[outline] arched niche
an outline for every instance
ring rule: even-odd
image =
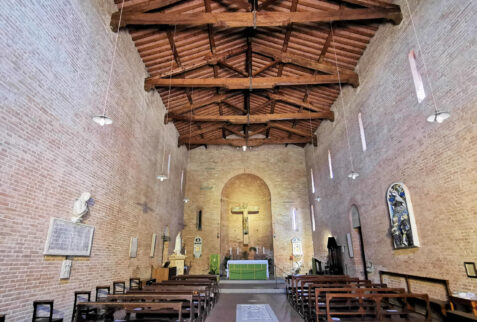
[[[268,186],[263,179],[253,174],[243,173],[230,178],[224,186],[221,195],[220,248],[222,257],[227,256],[231,257],[235,259],[239,258],[244,251],[248,251],[251,246],[257,248],[257,254],[256,258],[273,257],[273,238],[271,204],[271,194]],[[247,209],[247,216],[245,213],[242,209]],[[244,231],[246,231],[248,236],[244,237]],[[263,255],[263,249],[267,253]]]
[[[386,197],[386,201],[388,205],[390,219],[392,243],[394,248],[397,249],[411,248],[420,246],[418,237],[417,228],[410,195],[408,188],[402,182],[396,182],[391,184],[387,191]]]

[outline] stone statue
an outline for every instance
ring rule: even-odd
[[[179,232],[176,237],[175,243],[174,254],[177,255],[181,255],[182,246],[181,233],[182,232]]]
[[[73,217],[71,217],[72,222],[77,223],[81,223],[82,217],[86,214],[87,214],[89,210],[87,201],[91,198],[91,194],[88,192],[83,192],[79,198],[75,200],[73,207],[73,212],[72,210]]]

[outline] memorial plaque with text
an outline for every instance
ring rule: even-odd
[[[94,227],[88,225],[76,223],[57,218],[51,218],[49,227],[47,240],[45,244],[44,255],[73,256],[90,256],[94,231]]]

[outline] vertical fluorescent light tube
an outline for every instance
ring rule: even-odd
[[[295,231],[297,230],[296,219],[296,208],[292,208],[292,222],[293,230]]]
[[[314,179],[313,170],[311,167],[311,188],[313,195],[315,192],[315,188]]]
[[[334,176],[333,175],[332,165],[331,156],[330,150],[328,150],[328,157],[329,169],[330,177],[332,180]]]
[[[421,75],[417,67],[416,58],[416,56],[414,50],[411,50],[408,56],[409,61],[412,75],[415,87],[416,94],[418,99],[418,103],[420,103],[425,99],[426,95]]]
[[[313,233],[314,232],[316,228],[315,226],[315,222],[314,207],[312,203],[310,206],[311,215],[312,229]]]
[[[171,154],[169,154],[168,157],[168,161],[167,174],[168,179],[170,176],[170,168]]]
[[[362,148],[363,152],[366,151],[367,148],[365,135],[364,131],[364,127],[363,125],[361,113],[358,113],[358,118],[360,134],[361,138]]]
[[[183,188],[184,176],[184,169],[182,169],[181,174],[181,193],[183,192]]]

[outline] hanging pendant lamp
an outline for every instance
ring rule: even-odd
[[[112,119],[107,116],[106,113],[107,104],[109,96],[109,92],[110,88],[112,75],[113,71],[117,48],[118,41],[119,35],[119,30],[118,30],[114,46],[110,69],[109,77],[103,107],[103,111],[102,115],[98,115],[93,117],[92,119],[94,122],[102,127],[106,125],[110,125],[113,123]],[[122,2],[119,19],[119,27],[121,24],[121,22],[124,5],[124,0]]]
[[[347,142],[348,152],[349,155],[351,168],[352,170],[350,174],[348,174],[348,178],[355,180],[359,177],[359,173],[354,170],[354,164],[352,156],[348,130],[346,116],[344,100],[343,96],[341,83],[340,72],[338,65],[336,50],[335,43],[334,34],[332,24],[330,21],[330,26],[331,38],[333,45],[335,59],[335,63],[338,77],[338,81],[342,106],[345,129]]]
[[[112,119],[105,115],[97,115],[99,116],[95,116],[91,119],[100,126],[109,125],[113,123]]]
[[[427,122],[432,123],[441,123],[443,122],[450,117],[450,113],[449,112],[441,111],[435,111],[434,113],[427,117]]]

